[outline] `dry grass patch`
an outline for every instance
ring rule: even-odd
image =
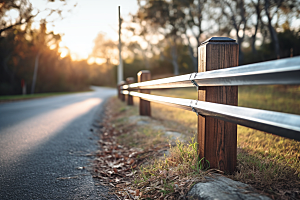
[[[111,110],[113,116],[114,117],[110,119],[110,123],[112,123],[115,129],[119,130],[123,133],[117,136],[117,142],[122,145],[144,149],[148,149],[154,146],[160,145],[164,144],[164,145],[168,144],[167,138],[163,137],[164,131],[154,128],[162,125],[159,122],[148,117],[143,117],[139,116],[137,106],[128,106],[114,97],[110,100],[110,104],[115,106]],[[139,126],[136,122],[142,121],[143,124]]]
[[[300,142],[293,140],[270,134],[245,127],[240,126],[238,129],[238,146],[242,148],[246,151],[256,155],[262,159],[266,158],[272,161],[276,161],[276,163],[283,165],[287,165],[295,171],[294,173],[300,177]]]
[[[250,184],[256,188],[267,193],[275,198],[298,198],[300,170],[300,142],[284,138],[267,133],[238,125],[238,147],[240,147],[238,154],[238,172],[231,178]],[[300,115],[300,86],[241,86],[239,89],[239,106],[284,112]],[[181,129],[189,128],[192,132],[196,132],[197,118],[194,113],[174,108],[161,105],[157,106],[155,104],[153,111],[155,117],[174,121],[177,126],[181,126]],[[184,89],[157,91],[151,93],[158,95],[193,99],[197,99],[197,91],[193,88],[191,89]]]
[[[251,185],[255,188],[267,194],[274,199],[300,199],[300,180],[297,174],[298,172],[293,168],[277,159],[273,159],[267,156],[262,154],[258,154],[254,151],[243,149],[238,149],[238,163],[237,170],[234,175],[229,176],[234,179]]]
[[[167,199],[186,199],[186,194],[194,184],[201,181],[205,181],[204,175],[205,176],[209,175],[210,171],[206,171],[209,167],[209,162],[204,159],[198,159],[197,152],[197,144],[194,140],[194,137],[189,144],[184,144],[177,140],[175,147],[170,147],[169,155],[165,156],[161,159],[157,159],[149,164],[140,166],[139,171],[135,176],[134,187],[138,189],[143,195],[141,196],[144,198],[156,199],[160,198]]]
[[[112,100],[111,118],[108,122],[115,131],[120,133],[115,135],[115,142],[125,146],[144,149],[135,157],[137,166],[131,172],[132,176],[122,180],[134,183],[131,187],[125,186],[122,189],[118,190],[120,197],[139,196],[139,198],[147,198],[151,199],[164,198],[172,199],[184,198],[185,193],[194,183],[204,180],[204,176],[211,172],[202,170],[209,166],[209,162],[205,162],[198,160],[194,148],[195,142],[192,142],[187,145],[177,142],[176,146],[170,148],[169,153],[164,157],[157,159],[160,154],[154,154],[155,151],[160,151],[166,149],[166,140],[163,136],[163,132],[153,129],[154,126],[164,126],[171,130],[184,134],[188,137],[192,136],[196,133],[197,123],[197,117],[194,113],[156,103],[151,103],[152,107],[152,117],[148,125],[140,126],[136,126],[134,121],[128,120],[133,116],[138,116],[138,106],[130,107],[119,101],[116,98]],[[300,163],[300,142],[283,138],[249,128],[238,126],[238,170],[234,175],[230,175],[231,178],[247,183],[253,186],[274,199],[292,199],[299,198],[300,178],[299,180]],[[239,87],[239,105],[241,106],[280,111],[300,114],[299,98],[300,100],[299,87],[294,87],[288,88],[272,86],[265,86],[261,87]],[[152,94],[185,98],[196,99],[197,95],[196,91],[193,87],[192,89],[183,89],[158,91],[152,92]],[[138,98],[134,98],[135,105],[138,105]]]
[[[148,125],[142,127],[128,126],[127,128],[122,135],[118,136],[117,140],[119,144],[123,145],[127,145],[127,146],[140,148],[144,149],[148,149],[154,146],[156,146],[163,143],[167,144],[167,140],[164,136],[164,132],[160,130],[154,130]]]
[[[106,106],[106,117],[103,122],[103,126],[101,138],[99,142],[103,150],[98,152],[94,168],[95,176],[101,179],[103,183],[112,186],[114,190],[114,194],[123,199],[129,198],[152,199],[164,198],[165,199],[176,199],[185,198],[186,193],[193,184],[204,180],[204,175],[209,175],[210,171],[204,171],[209,168],[209,163],[205,159],[199,160],[197,154],[197,144],[193,137],[189,144],[180,143],[179,139],[174,147],[167,143],[168,139],[165,135],[163,131],[155,129],[156,126],[164,126],[156,120],[151,118],[139,116],[135,107],[129,107],[115,98],[112,98]],[[145,125],[137,125],[141,122],[146,123]]]

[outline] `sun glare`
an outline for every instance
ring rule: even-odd
[[[106,59],[100,58],[96,58],[95,61],[98,65],[102,64],[106,62]]]
[[[107,61],[105,60],[107,59],[101,58],[90,57],[87,62],[89,63],[87,64],[94,64],[95,63],[99,65],[103,64]]]
[[[63,58],[67,56],[68,54],[69,56],[70,51],[69,53],[69,49],[65,48],[60,48],[60,57]]]

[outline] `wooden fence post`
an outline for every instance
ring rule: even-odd
[[[125,95],[121,93],[121,87],[120,90],[120,100],[124,102],[125,100]],[[125,81],[121,81],[120,83],[120,87],[126,84],[126,82]]]
[[[127,105],[133,105],[134,104],[133,101],[133,96],[132,96],[128,94],[127,97]],[[134,83],[134,78],[132,77],[128,77],[126,80],[126,84],[130,84]]]
[[[235,170],[237,161],[237,125],[210,117],[205,117],[198,115],[198,145],[199,143],[198,154],[200,159],[204,157],[209,161],[211,168],[216,168],[231,174]],[[233,39],[225,37],[212,37],[201,44],[198,50],[198,71],[201,72],[226,68],[231,67],[238,66],[238,58],[239,46]],[[229,105],[237,106],[238,100],[238,86],[218,86],[212,87],[208,87],[199,87],[198,94],[198,100]]]
[[[140,115],[149,116],[151,116],[151,110],[150,101],[145,100],[141,98],[140,99],[139,109]],[[150,71],[146,70],[141,70],[143,71],[138,72],[137,76],[138,78],[138,82],[142,82],[151,80],[151,75]],[[140,93],[145,93],[150,94],[150,90],[139,90]]]

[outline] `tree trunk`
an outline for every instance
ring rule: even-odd
[[[11,72],[10,71],[7,65],[7,63],[10,57],[10,55],[8,56],[5,58],[4,58],[3,62],[3,66],[6,73],[9,77],[9,80],[12,85],[14,85],[14,74]]]
[[[265,0],[265,7],[264,5],[265,9],[266,15],[268,19],[268,27],[271,37],[271,39],[275,49],[275,53],[278,60],[280,57],[280,49],[279,42],[278,38],[277,33],[272,25],[271,20],[272,22],[272,17],[270,16],[269,9],[270,4],[269,0]]]
[[[176,51],[176,47],[175,45],[171,47],[172,62],[174,71],[174,75],[177,76],[175,75],[179,75],[179,71],[178,58]]]
[[[268,26],[271,36],[272,40],[274,46],[277,59],[281,58],[280,57],[280,51],[279,42],[277,34],[275,30],[271,24],[270,20]]]
[[[179,75],[179,69],[178,58],[176,46],[176,38],[174,38],[173,45],[172,43],[171,50],[172,61],[174,72],[175,77],[177,75]]]
[[[259,7],[260,7],[260,0],[258,0],[257,4],[256,5],[253,3],[255,7],[257,17],[256,20],[255,31],[251,38],[251,44],[252,52],[255,56],[257,53],[257,51],[255,46],[256,38],[257,33],[259,25],[259,21],[261,20],[260,17],[260,13],[261,11]]]
[[[194,71],[194,72],[198,72],[198,61],[197,57],[194,56],[194,53],[193,48],[190,41],[189,37],[185,34],[188,41],[189,54],[192,60]]]
[[[241,49],[242,46],[243,38],[239,37],[238,33],[237,31],[236,38],[237,36],[237,40],[239,47],[239,64],[238,62],[239,65],[243,64],[244,58],[244,54],[242,50],[241,51],[242,47]]]

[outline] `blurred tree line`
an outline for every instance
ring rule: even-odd
[[[222,1],[214,0],[138,0],[138,9],[136,13],[130,15],[130,20],[122,20],[122,52],[124,65],[124,77],[135,77],[138,71],[146,69],[150,70],[153,78],[160,78],[174,75],[190,73],[197,71],[197,49],[200,43],[213,36],[222,36],[234,38],[240,46],[239,59],[239,65],[300,55],[300,31],[299,33],[300,0],[226,0]],[[88,59],[79,61],[72,61],[70,54],[61,58],[60,46],[61,35],[46,30],[47,24],[46,19],[40,21],[40,28],[32,27],[33,20],[41,12],[33,8],[29,0],[0,0],[0,95],[13,94],[20,94],[22,79],[26,83],[28,94],[31,89],[35,65],[37,62],[38,66],[35,93],[86,90],[91,85],[115,86],[118,60],[118,43],[110,39],[103,33],[99,33],[94,41],[95,45]],[[61,15],[63,8],[59,9],[47,9],[48,16],[54,13]],[[17,10],[19,15],[14,21],[9,18],[10,10]],[[56,0],[44,0],[52,3]]]
[[[300,55],[300,31],[299,27],[300,5],[300,0],[226,0],[222,1],[214,0],[149,0],[143,1],[137,0],[139,8],[136,13],[131,15],[131,20],[126,23],[127,35],[126,42],[124,45],[128,54],[125,60],[125,77],[134,76],[137,71],[141,69],[150,69],[154,77],[159,77],[182,74],[197,71],[197,47],[204,41],[213,36],[233,37],[240,46],[239,57],[239,65]],[[296,22],[296,26],[292,27],[293,22]]]
[[[70,54],[62,58],[59,45],[61,39],[61,35],[47,31],[46,26],[47,24],[46,19],[40,20],[40,27],[36,29],[32,27],[33,19],[42,11],[36,11],[28,0],[0,0],[0,81],[0,95],[22,94],[21,82],[26,82],[27,93],[31,93],[31,88],[33,81],[34,70],[36,61],[38,65],[37,76],[34,92],[37,93],[52,92],[77,91],[88,90],[90,85],[115,85],[112,67],[108,67],[104,64],[88,64],[87,60],[75,61],[72,60]],[[12,10],[18,11],[19,15],[16,19],[11,19],[8,12]],[[54,10],[48,9],[49,16],[54,12],[61,14],[62,10]],[[49,0],[49,2],[54,2],[54,0]]]

